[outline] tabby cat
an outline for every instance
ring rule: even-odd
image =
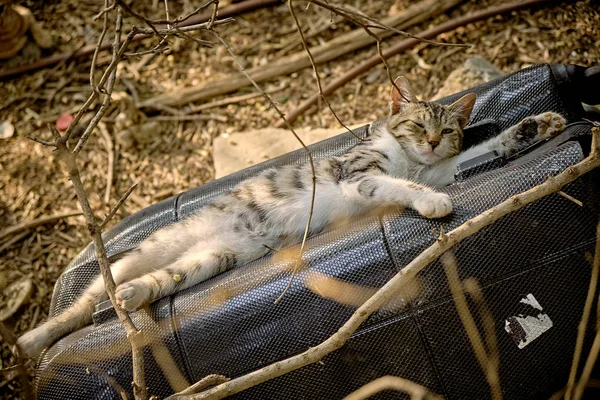
[[[475,94],[467,94],[448,106],[418,101],[405,77],[398,77],[391,96],[391,114],[383,125],[373,130],[365,141],[360,142],[344,154],[315,162],[316,178],[315,206],[310,233],[318,232],[337,219],[358,216],[380,206],[399,205],[412,208],[426,218],[439,218],[452,213],[452,202],[447,194],[437,192],[432,188],[452,184],[458,163],[493,150],[503,155],[508,155],[535,142],[555,135],[565,128],[565,120],[561,115],[550,112],[527,118],[493,138],[462,152],[463,130],[468,121],[476,99]],[[218,274],[261,257],[272,248],[277,249],[301,240],[308,218],[312,189],[312,174],[308,164],[270,168],[245,181],[187,219],[157,231],[111,267],[117,286],[116,297],[120,306],[127,310],[135,310],[144,304],[194,285]],[[27,355],[36,356],[60,337],[90,322],[95,302],[104,295],[102,277],[96,279],[71,307],[20,338],[18,343]]]

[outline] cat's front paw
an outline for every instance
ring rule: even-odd
[[[535,116],[527,117],[518,124],[513,132],[515,140],[522,145],[517,147],[522,147],[543,140],[553,137],[563,131],[566,126],[566,119],[558,113],[551,112],[547,112]]]
[[[116,299],[119,306],[126,310],[131,311],[138,309],[143,304],[149,301],[150,294],[150,290],[142,281],[129,281],[131,282],[126,282],[118,286],[115,293]]]
[[[423,216],[429,218],[439,218],[447,215],[452,212],[452,203],[448,194],[433,192],[424,194],[416,199],[413,203],[413,208]]]
[[[537,134],[534,140],[537,141],[546,139],[555,136],[564,130],[566,126],[566,119],[561,115],[557,113],[551,112],[547,112],[542,114],[537,115],[531,118],[535,120],[537,124]]]

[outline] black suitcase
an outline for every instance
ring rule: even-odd
[[[289,280],[289,269],[269,256],[152,304],[150,316],[142,311],[133,314],[134,323],[159,345],[145,348],[146,379],[150,394],[163,398],[182,388],[175,369],[190,383],[212,374],[237,377],[303,351],[332,335],[356,309],[322,296],[306,286],[309,279],[325,276],[368,287],[379,287],[435,240],[434,231],[450,230],[510,196],[530,188],[583,159],[590,150],[590,123],[583,120],[582,100],[594,104],[600,91],[597,69],[557,65],[537,65],[474,88],[478,99],[465,135],[465,146],[472,145],[534,114],[552,110],[566,116],[570,126],[557,137],[509,160],[490,159],[461,165],[456,183],[442,190],[452,197],[454,213],[440,220],[427,220],[411,210],[364,218],[311,238],[304,256],[309,268],[300,272],[281,302],[274,304]],[[500,359],[500,379],[505,399],[548,398],[566,384],[591,270],[585,254],[593,251],[600,196],[597,170],[566,186],[564,192],[582,202],[583,207],[556,193],[507,216],[454,247],[461,278],[476,277],[495,319]],[[370,317],[342,348],[318,362],[235,395],[246,399],[340,399],[370,380],[386,375],[396,375],[419,383],[450,399],[485,399],[491,397],[484,375],[479,367],[454,306],[442,266],[437,261],[419,273],[419,294],[404,306],[379,311]],[[111,306],[103,302],[94,316],[94,323],[62,339],[44,353],[37,366],[36,386],[39,399],[119,399],[122,389],[131,395],[132,368],[129,344]],[[160,202],[129,217],[104,235],[108,254],[113,261],[156,230],[186,217],[245,179],[270,166],[308,162],[304,151],[296,151],[247,169]],[[72,262],[56,284],[51,306],[52,316],[67,308],[99,270],[91,244]],[[358,141],[351,134],[344,134],[309,147],[315,160],[344,152]],[[382,392],[376,398],[408,398],[401,393]],[[592,320],[582,354],[587,354],[594,328]],[[370,126],[356,129],[355,134],[365,137]],[[543,322],[527,326],[528,316]],[[459,94],[439,101],[448,104]]]

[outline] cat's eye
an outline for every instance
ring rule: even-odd
[[[448,128],[446,128],[442,130],[441,133],[443,135],[452,133],[455,130]]]
[[[412,120],[406,120],[405,123],[409,123],[414,127],[415,127],[420,130],[423,130],[424,128],[425,127],[421,124]]]

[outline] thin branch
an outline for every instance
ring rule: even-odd
[[[44,58],[32,63],[12,68],[3,69],[0,73],[0,81],[15,76],[20,76],[26,73],[51,66],[72,57],[81,57],[94,53],[96,45],[86,45],[74,52],[70,51],[56,54],[46,58]],[[276,4],[282,0],[246,0],[246,1],[220,9],[219,13],[221,17],[229,17],[239,15],[246,12]],[[185,23],[190,24],[195,24],[206,21],[210,18],[212,11],[204,12],[198,15],[193,16]],[[139,41],[152,37],[147,35],[137,35],[134,40]],[[104,44],[100,50],[105,50],[111,46]]]
[[[581,207],[583,206],[583,203],[579,200],[568,194],[563,191],[559,191],[558,194],[569,200],[574,203]]]
[[[434,45],[456,47],[471,47],[471,45],[465,44],[444,43],[431,40],[422,36],[416,36],[383,23],[365,14],[361,14],[343,7],[330,4],[326,1],[314,0],[306,0],[326,9],[343,17],[363,28],[366,32],[378,41],[382,40],[375,34],[369,28],[377,28],[391,31],[406,37],[407,38]],[[362,23],[361,19],[371,22],[374,25]]]
[[[500,362],[494,318],[485,300],[480,286],[477,280],[473,278],[469,278],[463,281],[463,286],[466,292],[473,300],[476,304],[483,325],[485,336],[485,342],[487,353],[488,362],[486,374],[492,393],[492,397],[502,397],[499,376],[499,372]]]
[[[310,227],[314,209],[316,186],[316,174],[312,154],[308,148],[295,131],[293,127],[288,121],[284,114],[272,99],[252,78],[247,72],[235,54],[225,40],[217,33],[213,30],[208,31],[220,41],[234,60],[243,74],[263,96],[276,111],[287,127],[304,149],[309,159],[312,177],[312,192],[309,213],[306,226],[300,248],[298,257],[301,259],[310,230]],[[275,302],[277,303],[283,296],[291,284],[293,278],[298,268],[294,268],[289,282],[287,286],[279,297]]]
[[[402,392],[410,395],[411,400],[441,400],[444,398],[439,395],[432,392],[427,388],[412,381],[402,378],[394,376],[384,376],[370,382],[348,395],[342,400],[360,400],[367,399],[382,391],[391,390]]]
[[[457,311],[474,353],[490,387],[493,400],[502,400],[502,395],[498,373],[497,366],[490,360],[488,352],[480,335],[472,315],[469,309],[458,273],[455,256],[450,252],[447,252],[439,258],[444,268],[455,305]],[[486,331],[488,333],[489,327]]]
[[[48,147],[55,147],[55,143],[53,142],[44,140],[36,137],[30,136],[26,137],[31,140],[41,144]]]
[[[90,85],[92,91],[96,91],[98,87],[94,84],[95,78],[95,70],[97,58],[99,52],[105,37],[106,33],[108,29],[108,16],[110,10],[114,9],[116,3],[115,1],[109,9],[109,0],[104,0],[104,9],[102,13],[104,17],[103,21],[103,25],[99,40],[92,57],[91,65],[90,70]]]
[[[544,197],[560,190],[567,184],[600,166],[600,129],[593,128],[592,150],[589,156],[579,163],[568,168],[560,174],[548,178],[545,182],[519,194],[513,196],[464,223],[437,241],[409,263],[360,307],[355,312],[339,330],[322,343],[302,353],[274,363],[193,396],[180,396],[181,399],[193,400],[206,399],[220,399],[240,392],[248,388],[319,361],[329,353],[342,347],[359,326],[372,314],[390,301],[405,284],[410,281],[424,268],[458,243],[510,213],[520,209]],[[600,347],[600,332],[597,336],[599,349]]]
[[[139,184],[139,182],[130,186],[124,195],[118,200],[117,204],[113,207],[109,213],[105,218],[103,222],[99,225],[100,229],[104,228],[110,221],[113,217],[130,195],[137,187]]]
[[[296,27],[304,48],[310,60],[316,80],[319,93],[322,99],[328,107],[335,118],[342,127],[351,134],[355,137],[361,141],[368,141],[369,139],[362,138],[357,135],[342,122],[323,93],[320,76],[313,56],[311,52],[302,30],[298,19],[294,11],[292,3],[293,0],[288,0],[288,8],[295,22]],[[378,38],[378,43],[382,39]]]
[[[169,12],[168,0],[164,0],[164,4],[166,19],[168,20],[170,19]],[[169,23],[167,23],[167,28],[171,28],[171,24]]]
[[[82,212],[77,210],[73,210],[53,215],[40,217],[30,221],[22,222],[1,231],[0,232],[0,240],[1,240],[8,236],[11,236],[21,231],[31,229],[41,225],[74,216],[82,215]]]
[[[114,144],[110,134],[107,129],[104,123],[100,122],[98,125],[100,132],[106,143],[107,157],[108,161],[107,172],[107,182],[104,197],[104,203],[107,204],[110,200],[110,195],[114,178],[115,162],[115,155]]]
[[[218,14],[219,2],[219,0],[215,0],[213,1],[214,3],[213,12],[209,21],[209,25],[207,29],[210,30],[212,30],[214,26],[214,21],[215,23]]]
[[[578,328],[578,334],[569,377],[565,394],[565,400],[571,400],[573,395],[573,391],[576,380],[576,376],[579,365],[584,339],[593,302],[596,291],[600,266],[600,221],[597,227],[596,235],[595,256],[591,272],[590,282],[584,307],[582,316]]]
[[[600,294],[598,295],[597,309],[596,334],[590,350],[580,378],[574,390],[573,398],[577,400],[581,399],[597,360],[600,349],[600,331],[598,328],[600,325]],[[592,270],[593,275],[595,270],[597,282],[597,275],[600,268],[600,221],[597,230],[595,253]],[[592,147],[595,143],[596,149],[600,148],[600,128],[594,127],[595,134],[592,141]],[[587,324],[583,324],[583,316],[580,325],[576,346],[576,351],[577,351],[580,339],[580,335],[583,338]],[[588,307],[589,291],[588,292],[588,299],[586,299],[586,304],[584,308],[584,315],[585,317],[585,312]],[[590,289],[591,291],[592,282],[590,282]],[[569,382],[570,384],[571,379],[570,377]],[[581,328],[582,324],[584,329]]]
[[[211,374],[203,378],[199,381],[192,385],[182,391],[175,394],[166,399],[177,398],[177,396],[182,396],[194,394],[199,392],[207,388],[207,387],[217,385],[228,381],[231,379],[221,375],[215,374]]]

